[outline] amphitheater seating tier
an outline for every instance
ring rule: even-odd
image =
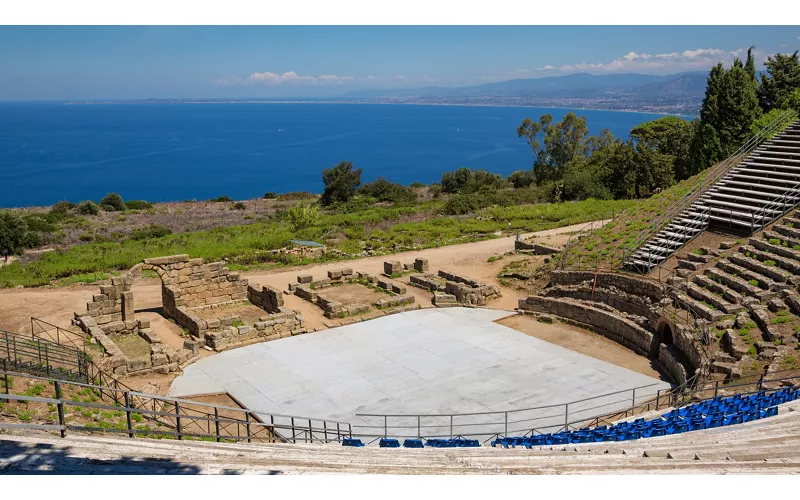
[[[703,193],[697,200],[651,237],[624,262],[625,267],[631,270],[647,273],[667,259],[687,243],[711,226],[742,234],[750,234],[784,214],[787,207],[792,207],[800,203],[800,122],[796,121],[775,137],[766,141]]]

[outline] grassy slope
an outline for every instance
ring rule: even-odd
[[[140,241],[128,240],[120,242],[87,244],[60,251],[47,252],[38,260],[23,266],[18,263],[0,267],[0,287],[45,285],[56,279],[81,275],[96,279],[98,273],[130,268],[144,258],[183,253],[210,260],[226,258],[243,265],[274,260],[266,251],[284,247],[290,239],[325,240],[332,232],[340,236],[334,247],[353,253],[360,250],[364,244],[385,253],[453,244],[492,238],[497,231],[536,231],[608,217],[612,211],[619,212],[638,203],[630,200],[608,201],[587,200],[578,202],[487,208],[472,216],[448,217],[435,214],[437,206],[432,202],[396,207],[376,207],[350,214],[324,214],[315,226],[295,232],[288,223],[281,221],[258,222],[245,226],[219,228]],[[284,259],[284,264],[298,264],[300,260]],[[81,281],[78,277],[68,282]]]
[[[679,183],[660,193],[640,202],[624,212],[613,221],[594,232],[584,237],[572,247],[567,259],[567,265],[587,264],[613,269],[620,265],[625,246],[634,241],[638,233],[687,193],[692,185],[702,180],[707,172],[703,172]]]

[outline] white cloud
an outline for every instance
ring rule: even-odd
[[[265,85],[269,86],[290,85],[336,85],[348,83],[359,82],[379,83],[404,81],[405,77],[401,76],[380,77],[370,76],[363,78],[325,74],[317,76],[300,75],[293,71],[283,72],[285,73],[261,72],[255,72],[246,77],[226,77],[220,78],[213,83],[219,86],[244,85]]]
[[[735,58],[744,53],[746,49],[739,49],[731,51],[715,48],[702,48],[693,50],[685,50],[680,53],[676,52],[659,54],[637,53],[632,51],[609,62],[571,64],[559,66],[561,72],[605,72],[610,73],[617,72],[640,71],[663,73],[696,70],[705,70],[720,62],[728,64]],[[759,55],[756,51],[754,55]]]

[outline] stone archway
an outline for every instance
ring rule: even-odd
[[[670,322],[665,318],[661,318],[658,322],[656,330],[658,337],[658,344],[664,344],[668,346],[673,345],[674,341],[674,329]]]

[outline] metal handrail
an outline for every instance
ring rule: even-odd
[[[498,411],[472,412],[466,413],[446,413],[406,414],[381,414],[359,413],[355,416],[380,417],[386,416],[389,417],[429,417],[470,416],[504,413],[511,413],[551,408],[564,406],[566,404],[575,404],[635,390],[651,387],[658,385],[656,382],[652,384],[644,385],[594,396],[587,398],[565,402],[526,408],[512,410]]]
[[[137,432],[147,434],[172,434],[177,436],[214,437],[218,441],[222,439],[249,440],[257,436],[251,432],[251,427],[268,428],[273,434],[276,429],[291,431],[291,437],[278,435],[284,440],[293,442],[338,441],[345,437],[353,436],[351,423],[333,420],[277,414],[237,407],[233,407],[145,393],[113,387],[62,380],[19,372],[0,370],[0,378],[11,376],[50,382],[56,386],[57,398],[49,398],[9,394],[6,382],[6,394],[0,394],[0,400],[45,402],[59,406],[70,405],[127,412],[128,416],[128,437],[134,437]],[[65,385],[108,392],[121,393],[124,404],[108,405],[69,400],[59,396],[60,388]],[[168,432],[156,430],[137,431],[132,427],[130,414],[137,414],[175,428]],[[192,434],[182,431],[182,418],[191,422],[215,422],[216,434]],[[234,424],[247,428],[247,436],[232,436],[220,434],[220,424]],[[63,412],[59,412],[59,423],[63,437],[67,429],[104,431],[115,430],[99,427],[83,427],[66,425]],[[242,413],[244,418],[219,417],[219,411],[225,411]],[[135,398],[153,402],[153,409],[133,404]],[[210,408],[213,412],[204,413],[192,407]],[[291,423],[282,423],[275,419],[284,419]],[[165,411],[164,407],[176,409],[173,411]],[[39,428],[34,423],[27,428]],[[173,420],[165,423],[164,418]],[[196,412],[194,416],[187,412]],[[0,422],[0,429],[5,425]],[[160,407],[155,403],[161,403]]]
[[[38,326],[42,332],[46,332],[55,330],[56,334],[56,338],[45,338],[41,335],[38,335],[38,337],[52,342],[59,345],[67,345],[61,342],[61,331],[71,334],[64,337],[72,347],[86,352],[86,340],[85,335],[60,327],[39,318],[31,317],[31,336],[37,336],[34,326]],[[80,345],[75,342],[72,337],[76,337],[82,340]]]
[[[780,129],[785,128],[796,116],[796,112],[792,110],[786,110],[751,137],[735,152],[723,161],[708,169],[706,175],[691,187],[688,192],[650,225],[640,231],[632,242],[625,246],[625,252],[623,252],[623,262],[651,236],[659,231],[669,221],[696,201],[703,192],[709,187],[721,179],[728,171],[742,160],[742,155],[748,155],[764,141],[768,139]]]

